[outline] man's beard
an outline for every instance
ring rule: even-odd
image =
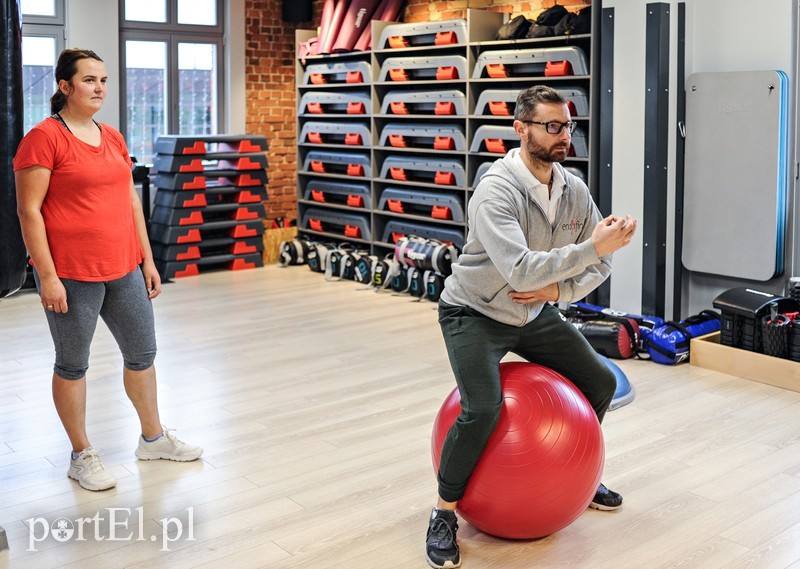
[[[567,157],[569,149],[569,145],[563,148],[560,142],[548,147],[534,143],[530,140],[526,140],[526,150],[532,157],[542,162],[548,163],[559,162],[563,162]]]

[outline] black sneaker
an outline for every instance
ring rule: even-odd
[[[434,508],[431,515],[426,540],[426,558],[430,566],[437,569],[454,568],[460,567],[461,563],[460,554],[456,540],[456,534],[458,527],[456,515],[451,511]]]
[[[610,511],[618,509],[622,505],[623,499],[621,495],[608,489],[605,485],[601,483],[589,507],[597,510]]]

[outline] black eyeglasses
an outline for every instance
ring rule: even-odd
[[[560,133],[562,129],[566,128],[569,133],[572,134],[576,127],[576,123],[571,121],[567,122],[551,121],[541,121],[521,120],[520,122],[527,124],[532,124],[545,125],[547,133],[555,135]]]

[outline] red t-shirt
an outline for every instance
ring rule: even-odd
[[[136,231],[131,196],[131,162],[124,139],[118,131],[102,123],[100,146],[95,147],[80,140],[55,118],[48,118],[34,127],[21,141],[13,162],[14,172],[32,166],[43,166],[51,171],[49,187],[41,208],[51,254],[58,277],[94,282],[111,280],[122,277],[136,268],[143,260],[143,252]]]

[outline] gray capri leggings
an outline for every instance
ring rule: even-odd
[[[144,278],[139,268],[121,278],[104,282],[87,282],[61,278],[67,294],[68,313],[57,313],[45,310],[55,349],[54,373],[65,379],[76,380],[84,377],[89,366],[90,347],[99,316],[104,320],[119,346],[126,368],[135,371],[145,370],[153,365],[157,349],[152,304],[147,294]],[[37,288],[41,290],[38,274],[34,271]]]

